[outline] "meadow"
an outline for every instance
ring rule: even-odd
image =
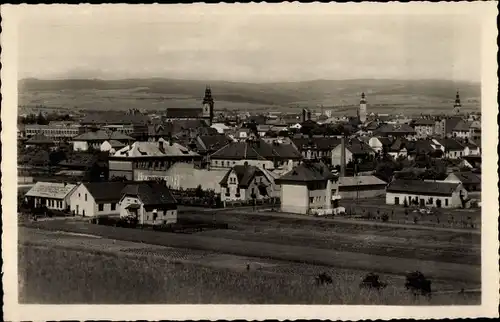
[[[32,223],[28,226],[54,231],[62,231],[91,234],[113,239],[155,245],[211,251],[242,256],[257,257],[299,263],[327,266],[346,269],[373,270],[380,273],[402,275],[415,270],[419,270],[435,279],[461,282],[480,283],[481,277],[478,262],[479,247],[473,240],[467,241],[471,237],[467,234],[457,236],[449,233],[396,229],[392,228],[388,230],[381,229],[382,235],[400,237],[399,243],[392,243],[388,237],[380,243],[371,242],[379,236],[374,226],[372,232],[367,231],[364,239],[352,237],[362,234],[368,228],[361,225],[338,224],[338,227],[329,228],[318,225],[292,228],[283,223],[271,221],[267,222],[268,230],[265,234],[258,233],[264,229],[265,221],[256,226],[251,224],[237,232],[222,230],[190,234],[179,234],[139,229],[132,229],[95,225],[83,222],[73,222],[69,220],[57,220]],[[436,242],[435,246],[429,245],[425,246],[425,237],[433,234],[441,236],[442,242]],[[423,245],[416,243],[403,246],[400,238],[419,238],[421,233]],[[454,245],[451,249],[441,248],[450,238],[464,241]],[[302,229],[302,235],[310,231],[306,237],[287,234],[292,229]],[[216,220],[220,223],[222,216],[237,218],[238,214],[222,214],[218,214]],[[336,233],[344,233],[343,239],[335,239]],[[463,250],[463,256],[459,256],[461,247]],[[412,256],[412,252],[419,255]],[[233,223],[230,228],[234,229]]]
[[[186,256],[171,258],[177,249],[168,248],[162,250],[143,244],[133,244],[107,239],[94,240],[80,236],[45,236],[41,238],[34,237],[37,233],[24,231],[20,236],[29,237],[19,242],[19,299],[21,303],[40,304],[133,304],[306,304],[379,304],[402,305],[479,304],[480,298],[479,293],[437,293],[431,298],[413,296],[403,288],[404,280],[397,276],[385,275],[380,277],[390,285],[380,292],[360,288],[359,283],[366,271],[319,267],[311,265],[288,263],[278,263],[268,269],[239,270],[226,264],[234,257],[226,254],[224,265],[211,265],[207,258],[214,254],[193,252],[189,261],[190,252],[181,250]],[[333,285],[316,286],[312,277],[320,271],[325,271],[333,277]],[[451,285],[437,281],[435,287],[442,290],[451,289]],[[153,248],[144,255],[140,251],[128,252],[122,250]],[[155,256],[163,251],[166,256]]]

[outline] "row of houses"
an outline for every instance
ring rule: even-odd
[[[169,189],[165,185],[151,181],[142,182],[97,182],[73,184],[52,182],[37,182],[24,196],[26,202],[31,208],[44,207],[48,209],[68,212],[74,215],[85,217],[108,216],[133,217],[137,218],[140,224],[147,224],[154,225],[175,223],[177,219],[177,204]]]

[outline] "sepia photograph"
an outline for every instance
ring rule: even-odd
[[[265,317],[300,318],[325,316],[313,310],[343,308],[350,319],[421,316],[426,309],[430,317],[463,317],[498,316],[498,125],[495,2],[478,3],[333,4],[52,5],[2,6],[2,48],[11,47],[2,53],[2,163],[4,290],[11,319],[124,318],[127,310],[140,319],[185,317],[251,319],[268,305],[293,305]],[[214,312],[183,310],[178,304],[208,305]],[[247,308],[234,314],[217,312],[218,305]],[[106,305],[110,309],[100,311],[93,305]],[[154,309],[140,309],[136,305],[151,305]],[[78,305],[73,311],[61,305]]]

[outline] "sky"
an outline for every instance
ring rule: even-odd
[[[27,8],[18,15],[18,79],[31,77],[45,79],[76,78],[91,78],[112,79],[162,77],[168,78],[257,82],[374,78],[379,79],[439,79],[481,81],[481,25],[478,16],[455,10],[415,12],[408,10],[393,13],[389,10],[344,10],[326,5],[319,9],[287,7],[266,7],[227,5],[187,6],[48,6]]]

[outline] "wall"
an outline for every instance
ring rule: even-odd
[[[415,125],[416,137],[417,138],[427,138],[428,136],[432,136],[434,133],[435,126],[429,125],[417,125],[416,127]]]
[[[369,141],[369,146],[376,152],[382,151],[383,147],[382,143],[381,143],[377,137],[371,137]]]
[[[139,220],[139,224],[143,224],[143,217],[144,209],[142,203],[139,199],[138,197],[132,196],[123,196],[119,203],[119,209],[120,217],[126,217],[132,214],[125,208],[131,204],[140,204],[140,208],[138,209],[137,210],[137,215]]]
[[[125,208],[131,204],[140,204],[140,208],[137,209],[137,213],[139,221],[139,224],[157,225],[166,224],[171,224],[177,222],[177,209],[162,209],[159,206],[156,212],[156,219],[154,215],[155,214],[154,209],[145,209],[142,201],[138,197],[134,196],[124,196],[119,204],[119,209],[120,217],[124,217],[128,216],[132,214]]]
[[[430,206],[437,207],[438,199],[441,200],[441,208],[457,208],[461,207],[461,202],[459,197],[456,192],[451,196],[432,196],[412,194],[398,193],[386,192],[386,204],[395,205],[395,198],[399,196],[399,205],[403,207],[405,196],[408,201],[410,196],[412,199],[416,197],[419,199],[425,199],[425,206],[428,207]],[[432,198],[432,204],[428,203],[429,198]],[[445,199],[448,199],[448,207],[446,205]]]
[[[281,203],[281,211],[284,212],[307,214],[309,207],[309,193],[306,185],[283,184],[281,187],[281,197],[280,195]]]
[[[228,170],[218,169],[220,170],[214,169],[209,170],[205,169],[196,169],[193,164],[177,163],[166,171],[140,170],[134,170],[134,180],[141,181],[153,179],[164,179],[169,187],[176,190],[183,189],[196,189],[200,184],[203,190],[213,190],[217,193],[221,192],[220,182]]]
[[[333,149],[332,152],[332,165],[334,166],[341,165],[341,145],[339,145]],[[346,147],[345,152],[346,166],[351,160],[352,162],[352,154]]]
[[[345,187],[340,187],[338,194],[344,199],[357,199],[374,198],[386,195],[385,194],[385,189],[386,185],[380,185],[378,186],[368,186],[350,187],[349,186],[347,190]],[[359,191],[355,190],[359,188]]]
[[[273,161],[263,160],[231,160],[215,159],[211,159],[210,162],[211,169],[229,169],[233,167],[235,165],[244,165],[247,161],[248,165],[257,166],[261,168],[271,169],[275,168],[274,167]]]
[[[452,151],[447,151],[444,153],[444,157],[446,158],[453,159],[457,159],[461,157],[466,155],[465,152],[465,150],[454,150]]]
[[[238,185],[236,174],[233,171],[228,178],[227,188],[221,187],[221,201],[240,200],[247,201],[252,199],[252,191],[254,191],[258,200],[267,199],[274,196],[274,190],[271,183],[269,181],[266,176],[262,175],[253,177],[255,178],[250,182],[247,188],[239,188],[239,197],[236,196]],[[268,187],[266,188],[268,196],[261,196],[258,186],[261,181]],[[225,193],[229,192],[228,197]]]
[[[161,210],[163,209],[157,209],[156,215],[156,219],[155,216],[154,209],[147,211],[145,208],[144,213],[144,220],[143,224],[152,225],[172,224],[177,222],[177,210],[175,209]]]
[[[133,172],[132,161],[111,160],[110,159],[108,163],[109,167],[109,178],[125,176],[128,180],[132,180],[133,178]]]
[[[76,151],[87,151],[88,149],[88,145],[86,141],[73,141],[73,150]]]
[[[73,192],[69,197],[70,199],[70,209],[72,213],[83,216],[88,217],[94,217],[97,212],[97,206],[93,197],[88,191],[86,187],[81,183]],[[87,200],[85,200],[85,195],[87,195]]]

